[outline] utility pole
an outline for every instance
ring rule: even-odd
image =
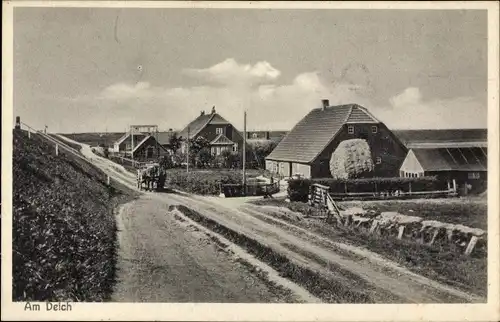
[[[189,159],[190,141],[189,143],[190,137],[190,129],[188,126],[187,133],[187,158],[186,156],[187,160],[187,167],[186,169],[188,174],[189,170]]]
[[[134,159],[133,155],[134,145],[134,131],[133,127],[130,128],[131,136],[131,145],[130,156],[132,160]],[[133,160],[132,162],[134,163]]]
[[[244,111],[244,127],[243,144],[242,163],[243,187],[243,195],[246,195],[246,111]]]

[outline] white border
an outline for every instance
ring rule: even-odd
[[[2,85],[2,233],[2,320],[178,320],[193,321],[197,320],[210,321],[307,321],[311,320],[322,321],[340,320],[345,321],[367,321],[371,320],[400,321],[430,320],[435,321],[495,321],[500,319],[499,302],[499,197],[499,59],[499,6],[497,2],[364,2],[214,2],[90,1],[13,1],[3,2]],[[13,82],[13,7],[36,7],[102,7],[139,8],[253,8],[295,9],[318,8],[332,9],[488,9],[488,100],[488,161],[489,167],[488,176],[488,280],[488,304],[429,304],[407,305],[378,304],[376,305],[344,304],[184,304],[167,303],[163,304],[140,304],[108,303],[102,304],[74,303],[72,312],[24,312],[24,303],[12,303],[11,233],[12,229],[12,158]]]

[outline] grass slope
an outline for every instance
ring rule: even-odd
[[[116,253],[116,226],[113,210],[118,204],[132,199],[136,195],[131,191],[114,183],[109,188],[106,184],[106,175],[98,169],[61,149],[59,156],[55,157],[54,146],[33,133],[30,140],[23,131],[14,131],[13,158],[13,301],[35,300],[40,301],[102,301],[108,299],[114,282]]]

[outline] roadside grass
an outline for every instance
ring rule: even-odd
[[[29,140],[23,131],[13,131],[13,250],[12,271],[13,277],[12,300],[17,301],[85,301],[92,302],[109,300],[115,278],[116,250],[116,225],[114,211],[115,207],[136,197],[136,193],[114,181],[107,187],[106,175],[92,165],[61,149],[59,156],[55,156],[53,144],[34,134]]]
[[[487,253],[473,252],[471,256],[467,256],[455,251],[452,247],[435,245],[430,246],[407,240],[365,233],[347,228],[329,225],[323,220],[311,218],[304,218],[300,220],[293,216],[285,216],[276,212],[263,210],[263,212],[319,234],[336,242],[342,242],[367,249],[377,253],[407,268],[411,271],[466,291],[469,291],[481,296],[487,296]],[[305,203],[297,202],[286,202],[282,199],[263,199],[250,202],[257,205],[265,205],[281,207],[285,207],[293,211],[314,216],[320,214],[319,210]],[[439,221],[452,216],[451,209],[468,209],[467,206],[459,207],[455,204],[450,208],[450,204],[440,203],[433,203],[430,207],[435,210],[441,207],[447,215],[433,218]],[[479,207],[469,205],[470,209],[478,212]],[[417,204],[427,204],[424,202],[412,202],[410,206]],[[483,219],[486,222],[486,213],[482,213]],[[358,202],[357,207],[366,202]],[[414,215],[421,215],[415,210]],[[345,207],[347,203],[339,203]],[[480,217],[480,212],[474,215]],[[348,206],[353,206],[350,202]]]

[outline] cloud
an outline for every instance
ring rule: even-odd
[[[254,64],[239,64],[233,59],[228,59],[207,69],[189,70],[188,74],[206,80],[203,86],[177,87],[154,85],[147,82],[140,82],[135,84],[117,83],[109,86],[95,96],[72,99],[71,104],[75,107],[83,103],[94,109],[98,106],[99,112],[87,113],[83,124],[100,124],[100,120],[106,119],[120,130],[132,123],[158,124],[163,129],[173,128],[180,129],[193,119],[198,116],[201,110],[209,110],[215,105],[218,112],[240,129],[243,127],[243,110],[247,111],[248,129],[286,130],[291,128],[312,109],[320,107],[322,99],[329,99],[331,105],[356,103],[366,107],[390,128],[437,128],[486,127],[486,107],[478,99],[466,97],[450,99],[437,99],[425,100],[418,88],[410,87],[386,100],[386,106],[374,105],[374,93],[367,84],[357,84],[340,80],[333,82],[327,80],[318,72],[314,71],[297,75],[291,82],[283,84],[275,83],[281,73],[266,62],[258,62]]]
[[[487,105],[481,99],[474,97],[458,97],[454,98],[425,100],[419,89],[414,87],[410,87],[389,99],[390,107],[375,109],[374,114],[387,124],[391,128],[414,129],[464,128],[486,128],[487,124]]]
[[[191,87],[178,87],[172,88],[152,85],[146,82],[134,84],[118,83],[105,88],[98,96],[101,106],[105,107],[117,115],[122,115],[127,111],[130,115],[131,120],[138,118],[143,119],[146,123],[157,122],[161,128],[181,128],[200,113],[202,109],[209,110],[214,104],[219,112],[238,127],[242,128],[242,112],[247,109],[249,122],[248,127],[254,129],[290,129],[308,112],[312,109],[320,106],[322,98],[329,98],[332,104],[339,104],[364,101],[349,84],[337,84],[333,86],[327,86],[325,81],[315,72],[299,74],[288,84],[277,85],[269,81],[278,77],[279,73],[266,63],[257,63],[253,65],[235,65],[231,62],[226,61],[205,70],[210,74],[229,81],[227,85],[219,86],[213,84]],[[235,86],[229,79],[237,79],[240,86]]]
[[[221,84],[230,86],[253,85],[257,83],[263,83],[275,80],[280,76],[281,72],[272,66],[269,62],[265,61],[258,62],[253,65],[249,64],[239,64],[234,58],[228,58],[222,62],[205,69],[185,69],[184,73],[193,77],[199,78],[209,82],[215,82]]]

